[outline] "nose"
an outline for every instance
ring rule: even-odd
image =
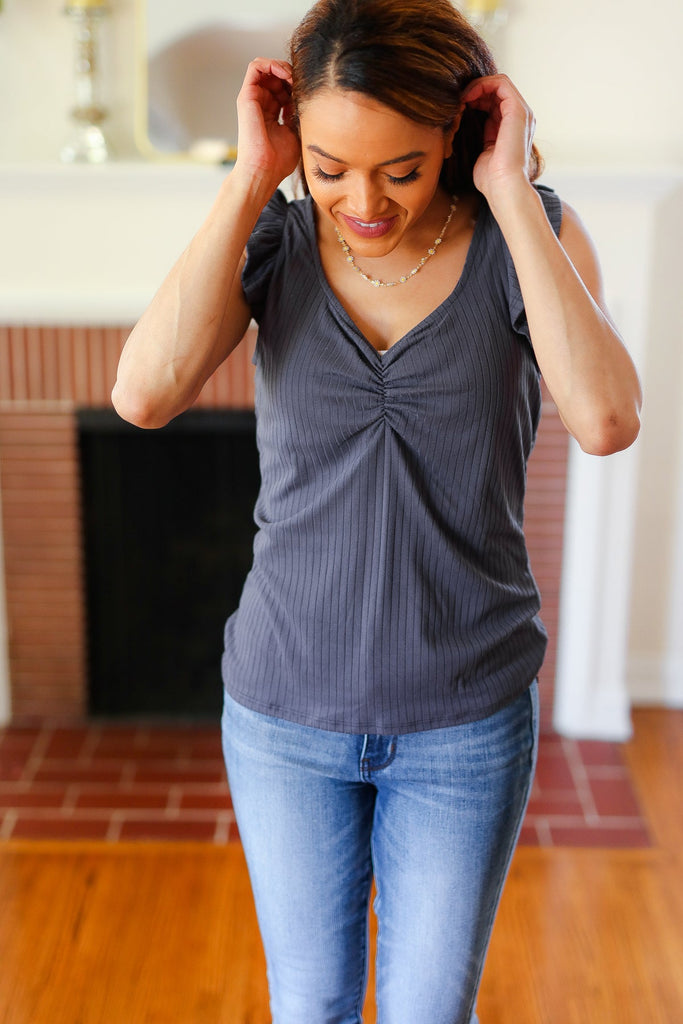
[[[387,211],[387,199],[381,184],[374,176],[364,175],[355,175],[349,186],[349,200],[351,207],[351,213],[360,220],[368,222]]]

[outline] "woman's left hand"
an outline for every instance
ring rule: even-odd
[[[510,187],[519,184],[529,186],[529,170],[535,126],[535,119],[532,111],[512,82],[506,75],[498,74],[477,79],[468,86],[463,95],[464,106],[485,112],[487,116],[484,129],[484,148],[475,165],[473,173],[475,187],[484,194],[490,202],[495,199],[497,192],[510,194]]]

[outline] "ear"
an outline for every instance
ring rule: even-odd
[[[453,119],[444,131],[444,159],[448,159],[453,154],[453,140],[460,126],[463,113],[465,108],[463,103]]]

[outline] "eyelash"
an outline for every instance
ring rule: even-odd
[[[407,185],[412,183],[420,177],[419,171],[415,169],[406,175],[401,177],[395,177],[387,174],[389,182],[393,185]],[[314,176],[319,180],[326,183],[332,183],[340,180],[345,172],[332,175],[326,173],[320,167],[316,166],[313,171]]]

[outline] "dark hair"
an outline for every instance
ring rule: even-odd
[[[296,121],[300,106],[321,88],[332,87],[364,94],[418,123],[447,130],[460,110],[462,93],[471,80],[498,72],[488,45],[449,0],[317,0],[291,38],[290,57],[293,68],[293,95]],[[444,162],[440,181],[449,192],[473,189],[472,169],[483,148],[485,113],[466,107],[454,139],[452,156]],[[542,160],[534,147],[530,168],[531,181],[541,174]]]

